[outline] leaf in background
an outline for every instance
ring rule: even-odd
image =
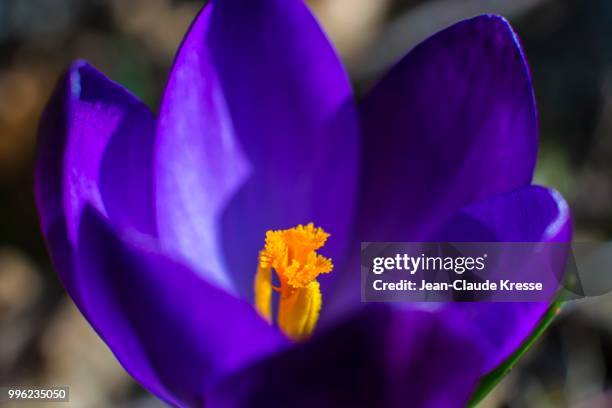
[[[482,378],[471,400],[468,404],[469,407],[476,407],[493,389],[514,367],[525,353],[530,349],[550,325],[553,321],[554,317],[558,315],[564,302],[561,300],[555,300],[542,318],[540,322],[529,337],[520,348],[516,350],[514,354],[494,370]]]

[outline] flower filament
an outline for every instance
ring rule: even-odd
[[[319,283],[316,279],[321,273],[329,273],[333,268],[331,260],[315,252],[324,245],[329,235],[320,228],[315,228],[313,223],[304,226],[300,225],[291,229],[281,230],[270,230],[266,232],[265,245],[259,256],[258,268],[255,279],[255,307],[262,317],[272,324],[272,295],[274,291],[279,293],[277,320],[278,327],[290,338],[298,340],[308,337],[314,329],[320,313],[322,302],[322,297]],[[280,285],[273,287],[272,280],[272,269],[275,273]]]

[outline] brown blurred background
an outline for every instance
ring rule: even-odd
[[[148,395],[129,378],[66,297],[50,265],[38,229],[32,194],[32,172],[37,120],[61,71],[75,58],[85,58],[115,80],[128,87],[155,110],[175,49],[202,2],[181,0],[0,0],[0,385],[71,385],[71,407],[157,407],[163,405]],[[359,95],[396,59],[429,34],[460,19],[489,11],[507,16],[520,35],[533,72],[540,117],[541,143],[537,182],[558,188],[570,202],[575,218],[577,239],[609,239],[612,235],[612,0],[313,0],[309,2],[346,63]],[[550,330],[483,404],[489,407],[612,407],[612,294],[569,304]]]

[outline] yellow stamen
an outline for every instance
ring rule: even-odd
[[[271,268],[258,268],[255,279],[255,305],[256,309],[268,322],[272,323],[271,308],[272,291],[273,287],[271,284]]]
[[[259,313],[268,321],[272,323],[272,313],[271,306],[273,289],[279,293],[279,303],[277,321],[279,328],[289,337],[296,340],[303,339],[311,334],[317,322],[322,303],[322,298],[319,284],[316,280],[319,274],[332,272],[333,266],[331,260],[320,255],[315,252],[324,245],[329,235],[320,228],[316,228],[311,223],[305,226],[300,225],[286,230],[266,231],[265,248],[259,254],[259,264],[255,279],[255,306]],[[272,268],[281,283],[279,287],[272,286]]]

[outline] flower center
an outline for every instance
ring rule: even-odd
[[[329,273],[333,268],[331,260],[320,255],[315,252],[324,245],[329,235],[322,228],[317,228],[311,223],[305,226],[301,225],[290,229],[282,230],[270,230],[266,232],[265,245],[259,256],[259,263],[254,285],[255,295],[255,308],[266,320],[272,323],[272,295],[273,291],[279,292],[277,323],[280,329],[289,337],[295,340],[304,339],[312,333],[318,319],[322,301],[322,297],[319,284],[316,279],[322,273]],[[280,282],[279,286],[272,286],[272,269]]]

